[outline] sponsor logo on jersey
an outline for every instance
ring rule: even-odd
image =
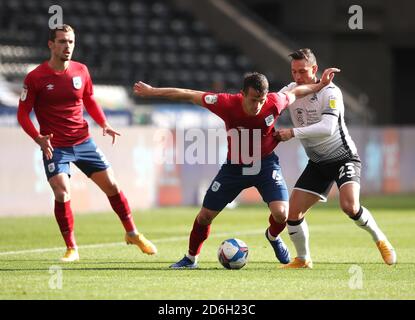
[[[204,98],[206,104],[215,104],[217,102],[218,98],[218,96],[216,95],[206,95]]]
[[[48,84],[46,87],[48,91],[53,90],[54,89],[54,85],[52,84]]]
[[[213,192],[217,192],[219,189],[221,185],[219,182],[215,181],[214,181],[212,185],[211,189]]]
[[[295,109],[296,120],[298,121],[299,125],[303,126],[305,125],[304,116],[304,111],[300,108],[296,108],[298,109]]]
[[[53,163],[49,163],[48,166],[48,171],[51,173],[55,171],[55,164]]]
[[[272,114],[270,115],[265,118],[265,122],[267,126],[271,126],[274,122],[274,117]]]
[[[330,99],[329,102],[329,107],[332,109],[336,109],[336,100],[334,99]]]
[[[82,80],[80,76],[75,76],[77,77],[73,77],[73,85],[75,89],[80,89],[82,86]]]
[[[314,102],[318,100],[317,95],[315,92],[311,98],[310,97],[310,102]]]
[[[20,97],[21,101],[25,101],[27,97],[28,90],[26,86],[24,86],[22,92],[21,91],[21,95]]]

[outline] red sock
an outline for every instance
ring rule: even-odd
[[[193,256],[195,256],[199,254],[201,250],[204,241],[208,238],[210,231],[210,224],[208,225],[202,225],[198,223],[197,218],[196,218],[193,225],[193,228],[190,235],[189,242],[189,254]]]
[[[66,202],[62,203],[55,200],[55,207],[54,209],[55,217],[59,226],[62,235],[66,244],[67,248],[75,248],[77,247],[74,235],[73,227],[74,223],[73,215],[70,204],[70,200]]]
[[[113,209],[116,212],[120,219],[127,233],[128,232],[135,231],[136,229],[128,202],[124,195],[122,191],[120,191],[120,193],[113,196],[109,196],[108,198]]]
[[[286,225],[286,223],[285,222],[281,224],[280,224],[276,222],[271,214],[269,217],[269,221],[270,225],[268,230],[271,235],[271,236],[276,237],[283,231]]]

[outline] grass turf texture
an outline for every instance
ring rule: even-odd
[[[395,247],[398,257],[398,266],[386,266],[369,234],[355,226],[338,208],[336,199],[324,205],[317,205],[307,216],[311,238],[311,249],[314,265],[314,270],[280,270],[270,247],[264,236],[268,215],[265,206],[247,206],[225,211],[218,216],[213,225],[211,235],[204,245],[197,270],[171,270],[167,267],[181,258],[187,249],[188,235],[198,208],[164,208],[135,213],[136,222],[140,230],[157,245],[159,252],[157,256],[146,256],[134,246],[127,246],[123,242],[123,229],[115,213],[76,215],[75,223],[81,261],[65,265],[58,260],[64,253],[63,242],[53,217],[0,218],[0,299],[242,299],[415,299],[415,201],[413,196],[362,199],[362,203],[372,211],[378,223]],[[249,262],[242,270],[226,270],[217,262],[216,252],[221,241],[233,237],[240,238],[249,245]],[[362,289],[352,289],[349,284],[353,283],[355,266],[362,268]],[[55,274],[48,273],[52,265],[62,267],[62,288],[53,289],[57,285]],[[294,248],[285,229],[282,236],[294,256]]]

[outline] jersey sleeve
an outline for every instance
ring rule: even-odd
[[[89,72],[86,66],[85,67],[85,82],[86,80],[83,96],[83,103],[85,107],[85,108],[91,117],[93,118],[96,123],[102,127],[106,122],[106,118],[104,113],[102,109],[98,104],[95,99],[93,95],[93,87],[92,80],[90,76]]]
[[[287,108],[290,103],[290,100],[288,95],[284,93],[280,92],[276,93],[269,93],[268,98],[270,98],[274,100],[274,104],[277,109],[279,115],[280,114],[281,114],[283,110]]]
[[[330,85],[322,89],[323,91],[322,101],[323,105],[322,111],[322,115],[326,114],[338,117],[344,108],[342,93],[341,93],[340,89],[332,85]]]
[[[202,98],[203,106],[221,118],[225,120],[227,117],[227,106],[230,102],[230,95],[225,93],[212,93],[206,92],[208,93],[203,94]]]
[[[296,86],[296,83],[295,82],[291,82],[291,83],[285,86],[281,89],[280,88],[279,92],[282,93],[286,91],[288,91],[292,89]]]
[[[17,114],[17,118],[19,123],[25,132],[33,139],[34,139],[39,135],[39,131],[35,127],[32,122],[30,118],[30,113],[33,109],[37,94],[35,85],[30,73],[25,78],[23,87],[19,102]]]
[[[327,114],[323,114],[320,121],[311,125],[305,127],[301,127],[293,128],[294,133],[294,137],[301,139],[308,138],[321,138],[331,136],[335,131],[337,124],[337,118]]]
[[[94,94],[93,89],[93,85],[92,80],[88,69],[85,65],[84,67],[84,68],[85,82],[86,80],[84,91],[84,97],[87,96],[91,96]]]

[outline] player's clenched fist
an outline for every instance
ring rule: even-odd
[[[276,137],[277,141],[286,141],[294,137],[293,129],[291,128],[289,129],[280,129],[276,131],[276,132],[272,135]]]
[[[153,87],[143,82],[139,81],[140,82],[135,83],[134,88],[134,93],[138,96],[142,97],[146,97],[151,96],[151,91],[153,88]]]
[[[320,80],[324,86],[329,84],[333,79],[335,75],[335,73],[339,73],[341,70],[337,68],[332,68],[334,67],[325,69]]]

